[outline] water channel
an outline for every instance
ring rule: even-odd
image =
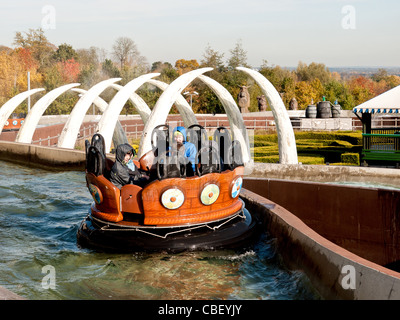
[[[282,263],[273,240],[266,233],[252,249],[241,253],[230,251],[190,252],[175,254],[160,253],[154,254],[121,254],[99,253],[91,250],[79,248],[76,243],[76,233],[80,222],[86,215],[92,199],[85,185],[84,173],[76,171],[51,171],[0,161],[0,171],[2,175],[0,182],[0,285],[27,299],[36,300],[58,299],[63,300],[87,299],[94,300],[105,299],[223,299],[304,300],[320,298],[303,272],[286,269]],[[50,268],[55,276],[54,288],[45,280]]]

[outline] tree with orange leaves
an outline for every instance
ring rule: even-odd
[[[57,67],[61,75],[62,79],[64,83],[68,83],[77,82],[80,71],[80,66],[78,62],[73,58],[70,59],[65,61],[61,61],[57,63]]]
[[[176,61],[175,66],[176,67],[179,74],[180,75],[189,71],[194,70],[199,68],[199,64],[196,59],[190,60],[180,59]]]

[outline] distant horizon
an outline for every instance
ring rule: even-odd
[[[362,69],[360,68],[367,69],[400,69],[400,65],[398,66],[378,66],[380,65],[374,66],[334,66],[329,66],[325,64],[326,67],[330,69]],[[285,68],[297,68],[297,66],[285,66]],[[319,62],[322,63],[324,62]]]

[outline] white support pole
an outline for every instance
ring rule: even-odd
[[[28,70],[27,75],[27,89],[29,92],[30,88],[30,73]],[[28,96],[27,109],[27,113],[31,112],[30,111],[30,109],[31,103],[30,96]]]

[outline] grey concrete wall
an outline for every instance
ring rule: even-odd
[[[303,181],[332,182],[353,182],[386,184],[400,187],[400,169],[382,168],[351,166],[316,165],[306,165],[298,164],[292,165],[265,163],[255,163],[253,170],[249,176],[254,177],[279,179]]]
[[[398,218],[400,211],[400,190],[391,189],[354,186],[301,181],[255,178],[245,177],[243,187],[280,205],[300,219],[312,229],[324,237],[338,245],[366,259],[384,266],[400,262],[400,222]]]
[[[85,165],[85,151],[42,146],[29,144],[11,142],[7,141],[0,141],[0,160],[6,160],[18,163],[29,164],[48,167],[49,168],[59,168],[64,170],[75,169],[84,169]]]
[[[360,257],[329,241],[306,225],[303,221],[281,206],[248,190],[245,189],[240,193],[246,204],[246,208],[251,211],[256,210],[267,216],[267,230],[272,238],[276,238],[278,250],[289,268],[304,271],[320,294],[325,299],[376,300],[395,300],[400,299],[400,274]],[[347,277],[354,271],[354,288]]]

